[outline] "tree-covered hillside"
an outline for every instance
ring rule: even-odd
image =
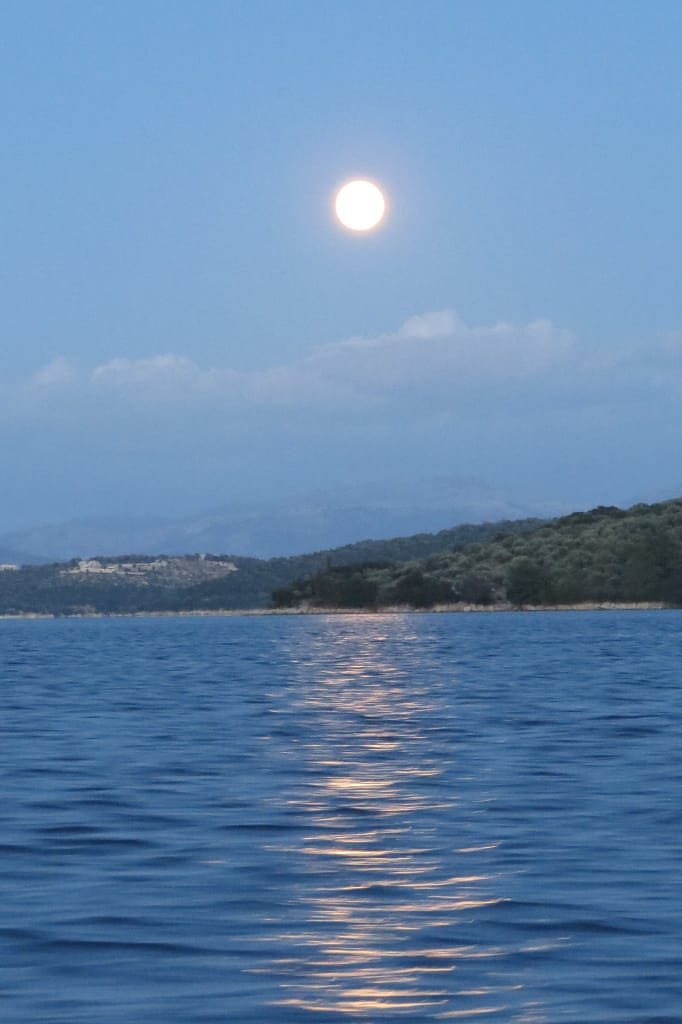
[[[133,556],[0,570],[0,614],[48,613],[57,614],[233,610],[271,607],[314,607],[369,608],[398,605],[424,608],[449,603],[525,605],[656,601],[682,606],[682,499],[651,505],[638,505],[627,511],[608,506],[550,521],[528,520],[457,527],[451,530],[386,541],[369,541],[298,557],[264,560],[226,556]]]
[[[288,586],[296,578],[322,572],[330,566],[350,566],[370,560],[390,564],[434,554],[476,541],[483,541],[504,533],[518,533],[535,528],[542,520],[529,519],[460,526],[434,534],[424,534],[384,541],[364,541],[333,550],[293,557],[264,560],[223,555],[178,557],[137,555],[0,569],[0,614],[48,614],[113,613],[230,610],[270,607],[272,590]]]
[[[308,606],[371,607],[401,605],[423,607],[456,602],[480,604],[509,603],[514,605],[569,604],[584,602],[662,602],[682,606],[682,498],[652,505],[637,505],[627,511],[614,507],[601,507],[538,525],[529,532],[503,535],[486,543],[474,542],[456,550],[445,551],[398,565],[337,566],[277,590],[273,596],[276,606]]]

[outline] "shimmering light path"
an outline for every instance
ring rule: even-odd
[[[286,997],[278,1004],[328,1014],[335,1011],[351,1017],[444,1015],[454,1004],[471,1014],[496,1012],[507,1006],[507,986],[478,969],[476,990],[453,988],[452,972],[462,973],[463,961],[500,957],[502,950],[482,949],[464,938],[459,946],[452,942],[462,916],[500,902],[500,883],[483,874],[471,874],[470,863],[495,845],[461,847],[470,840],[471,824],[462,824],[452,772],[456,754],[457,710],[445,687],[428,673],[414,677],[409,665],[391,660],[396,633],[393,621],[377,623],[359,619],[337,626],[336,635],[318,637],[303,660],[295,659],[300,684],[286,695],[286,707],[272,709],[308,726],[299,754],[304,775],[293,788],[290,803],[303,835],[294,847],[275,847],[280,853],[301,858],[301,877],[283,908],[281,925],[286,926],[293,905],[303,924],[300,933],[281,932],[272,937],[276,946],[287,943],[296,955],[276,960]],[[420,640],[409,619],[404,619],[397,634],[406,651],[415,650]],[[461,875],[446,874],[459,866]],[[448,673],[448,686],[457,679]]]
[[[520,615],[0,622],[0,763],[3,775],[2,871],[0,875],[0,998],[8,1022],[132,1024],[444,1021],[664,1023],[679,1020],[682,895],[679,867],[681,775],[675,755],[682,742],[681,612]]]

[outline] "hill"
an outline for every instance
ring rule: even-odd
[[[73,560],[45,565],[31,565],[0,571],[0,614],[53,614],[112,613],[232,610],[270,607],[272,591],[285,588],[298,578],[322,573],[331,566],[351,567],[361,563],[399,564],[403,561],[430,556],[477,541],[486,541],[501,533],[512,535],[536,528],[542,520],[529,519],[458,526],[438,533],[376,541],[368,540],[334,549],[298,556],[265,560],[226,555],[169,556],[165,555],[132,555]]]
[[[626,511],[616,507],[601,507],[551,520],[530,519],[458,526],[447,530],[385,540],[371,540],[299,556],[266,560],[226,555],[160,556],[143,554],[0,569],[0,614],[48,613],[55,614],[200,611],[268,608],[272,599],[279,608],[372,608],[398,605],[422,608],[453,603],[530,605],[650,601],[682,606],[682,498],[650,505],[639,504]]]
[[[31,564],[45,564],[49,562],[49,559],[20,550],[0,545],[0,565],[15,565],[17,566]]]
[[[273,597],[279,607],[372,607],[398,605],[429,607],[442,603],[510,604],[514,605],[571,604],[586,602],[662,602],[676,606],[682,605],[682,498],[650,505],[638,504],[626,511],[616,507],[600,507],[539,524],[529,531],[510,533],[485,542],[477,541],[460,548],[393,565],[338,566],[278,590]]]

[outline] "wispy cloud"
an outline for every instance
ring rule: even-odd
[[[252,486],[290,489],[339,479],[403,473],[406,479],[429,472],[470,473],[490,480],[509,479],[532,490],[541,478],[547,491],[572,500],[576,480],[605,497],[616,478],[623,493],[631,493],[634,481],[663,479],[664,465],[675,465],[682,434],[678,412],[682,395],[682,333],[618,347],[591,345],[547,320],[470,326],[448,310],[414,316],[393,331],[314,347],[301,359],[251,372],[225,367],[206,367],[179,352],[138,359],[121,356],[88,368],[58,357],[42,368],[0,408],[4,435],[15,439],[4,447],[17,481],[30,465],[32,478],[79,480],[86,504],[95,480],[102,493],[127,494],[139,504],[141,494],[184,494],[190,481],[205,496],[198,503],[212,504],[218,491],[228,497]]]
[[[418,404],[442,403],[480,383],[532,380],[570,362],[575,346],[570,333],[542,320],[523,325],[501,322],[481,327],[469,327],[449,310],[411,317],[396,331],[372,337],[358,337],[318,347],[298,362],[254,372],[240,372],[227,368],[203,368],[185,356],[169,353],[143,359],[117,358],[88,370],[79,369],[59,358],[40,370],[31,381],[31,391],[95,395],[101,400],[116,398],[139,403],[202,401],[256,409],[307,408],[384,405],[406,394]]]
[[[469,326],[449,309],[412,317],[396,330],[372,337],[356,337],[313,348],[303,359],[251,372],[218,367],[203,367],[184,355],[169,353],[141,359],[120,357],[90,368],[77,366],[59,357],[35,373],[14,408],[24,419],[37,415],[42,423],[69,424],[76,430],[80,422],[118,424],[125,434],[137,420],[142,430],[155,431],[161,445],[165,430],[190,435],[224,426],[228,430],[313,429],[318,432],[353,422],[371,424],[376,431],[401,431],[429,423],[438,431],[482,428],[497,423],[499,432],[536,427],[546,432],[549,421],[561,416],[609,422],[612,429],[627,415],[636,419],[675,408],[682,395],[682,334],[676,332],[640,345],[624,346],[619,350],[588,347],[568,331],[542,319],[520,325],[503,321],[481,326]],[[15,413],[6,408],[5,419]]]
[[[57,357],[36,372],[29,380],[29,388],[36,393],[63,390],[76,382],[78,377],[78,369],[64,357]]]
[[[148,390],[169,389],[174,390],[176,386],[193,382],[202,376],[201,371],[195,363],[183,356],[167,353],[150,358],[133,360],[125,358],[118,358],[96,367],[90,373],[89,380],[92,385],[99,387]]]

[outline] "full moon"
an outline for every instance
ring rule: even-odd
[[[338,220],[346,227],[354,231],[367,231],[378,225],[384,217],[386,206],[384,197],[380,189],[373,183],[367,180],[358,179],[348,182],[338,191],[335,201],[335,209]]]

